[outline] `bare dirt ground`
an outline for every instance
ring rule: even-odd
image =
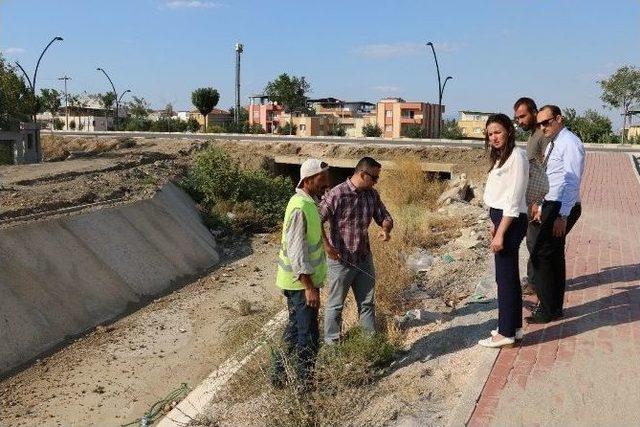
[[[278,237],[260,236],[243,243],[233,239],[220,242],[225,262],[231,263],[125,317],[82,338],[0,383],[0,425],[118,425],[138,419],[151,405],[184,382],[194,387],[238,348],[254,324],[256,329],[283,305],[273,284]],[[419,275],[408,296],[411,308],[421,308],[431,314],[428,319],[409,324],[406,340],[407,353],[392,365],[367,392],[366,410],[354,413],[352,425],[390,425],[416,421],[418,425],[442,425],[478,361],[472,345],[494,325],[487,320],[494,315],[489,305],[464,306],[464,299],[472,293],[479,279],[486,274],[487,251],[481,246],[470,247],[454,240],[433,250],[436,261],[428,271]],[[52,141],[51,157],[72,159],[35,165],[0,167],[0,226],[11,226],[14,219],[63,214],[70,208],[95,209],[91,205],[123,203],[152,196],[166,180],[179,180],[205,142],[196,140],[134,139],[134,143],[115,139],[70,137]],[[348,146],[332,144],[312,144],[209,141],[226,149],[237,161],[248,167],[260,167],[276,154],[323,157],[357,157],[368,155],[381,159],[392,159],[399,154],[413,154],[424,160],[454,163],[457,171],[466,173],[472,184],[480,185],[485,171],[484,153],[480,150],[460,148],[397,148]],[[262,425],[264,420],[255,413],[266,393],[220,412],[214,406],[211,416],[227,425]],[[481,236],[486,232],[485,213],[479,206],[457,202],[442,209],[459,219],[466,232]],[[239,315],[246,310],[238,305],[239,300],[248,300],[253,311],[245,316]]]
[[[167,180],[179,178],[193,160],[194,155],[206,144],[205,140],[188,140],[153,138],[62,137],[43,134],[44,159],[70,158],[63,161],[49,161],[34,165],[8,166],[0,167],[0,222],[6,223],[17,218],[50,215],[63,211],[92,205],[123,203],[149,197]],[[480,182],[484,167],[482,150],[459,148],[434,148],[430,147],[393,149],[373,146],[368,147],[331,144],[304,144],[288,142],[273,143],[209,140],[208,143],[220,145],[239,162],[246,166],[256,168],[269,163],[269,159],[276,155],[290,155],[328,157],[347,157],[358,158],[365,155],[371,155],[380,159],[391,159],[400,154],[414,154],[426,161],[454,163],[457,170],[466,172],[471,180]]]

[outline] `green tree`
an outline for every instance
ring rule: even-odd
[[[455,119],[447,119],[443,121],[443,126],[441,132],[442,138],[449,139],[463,139],[464,135],[462,130]]]
[[[295,135],[297,132],[297,127],[296,125],[291,123],[292,122],[288,122],[281,126],[277,129],[277,132],[281,135]]]
[[[287,113],[291,115],[296,112],[306,111],[306,95],[310,90],[310,84],[302,77],[290,76],[284,72],[274,80],[267,83],[264,91],[271,101],[275,102],[281,105]],[[293,132],[294,126],[289,126],[290,132]]]
[[[607,79],[599,81],[602,90],[601,99],[608,107],[621,109],[623,114],[623,127],[622,142],[624,143],[626,139],[626,127],[628,114],[632,105],[636,103],[640,103],[640,69],[633,66],[622,66]]]
[[[375,124],[365,124],[362,129],[363,136],[368,137],[380,137],[382,134],[382,129],[378,126]]]
[[[615,143],[615,137],[612,130],[612,124],[610,119],[590,109],[585,112],[583,116],[578,115],[574,109],[570,108],[565,108],[563,116],[564,124],[570,130],[579,136],[584,143]]]
[[[116,98],[116,94],[110,91],[103,94],[99,92],[95,97],[105,111],[105,120],[108,116],[108,112],[112,109],[115,104]]]
[[[162,116],[165,117],[170,118],[176,115],[172,104],[170,103],[168,103],[164,108],[162,111]]]
[[[53,89],[48,89],[44,88],[46,89],[41,89],[41,93],[38,100],[39,112],[48,112],[55,117],[61,106],[61,95],[57,90]]]
[[[243,107],[240,107],[239,114],[239,124],[248,123],[249,119],[249,115],[247,109]],[[229,107],[229,113],[231,117],[234,117],[234,112],[235,108],[231,107],[230,109]]]
[[[217,104],[219,100],[219,94],[217,90],[213,88],[209,87],[207,88],[199,88],[192,92],[192,103],[196,108],[204,117],[204,127],[205,133],[207,129],[207,115],[214,109]]]
[[[0,130],[18,130],[20,122],[25,122],[29,120],[34,108],[33,98],[30,90],[26,85],[24,81],[16,72],[15,68],[5,62],[4,58],[0,54]]]
[[[137,119],[142,118],[146,118],[151,110],[149,103],[142,97],[133,96],[133,100],[127,103],[127,107],[131,116]]]

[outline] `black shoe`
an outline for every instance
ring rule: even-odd
[[[549,322],[553,320],[551,316],[549,316],[543,315],[539,309],[538,309],[534,311],[533,311],[531,316],[526,317],[525,320],[530,324],[544,324]]]

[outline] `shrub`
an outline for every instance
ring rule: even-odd
[[[380,137],[382,134],[382,129],[378,126],[374,124],[366,124],[363,126],[362,133],[363,131],[363,136],[368,137]]]
[[[226,133],[227,131],[228,130],[223,127],[218,125],[209,125],[207,129],[207,132],[210,133]]]
[[[249,133],[254,134],[265,134],[266,132],[262,125],[261,125],[257,123],[253,123],[249,128]]]
[[[127,131],[150,131],[152,123],[151,120],[144,118],[127,118],[123,128]]]
[[[289,199],[293,192],[292,183],[284,177],[271,177],[265,170],[243,170],[220,148],[210,147],[198,155],[195,164],[188,172],[183,185],[204,208],[209,217],[208,222],[221,226],[230,226],[235,229],[252,232],[273,230],[280,224]]]
[[[58,118],[54,118],[53,123],[53,128],[56,130],[62,130],[64,127],[64,122]]]
[[[297,127],[294,123],[292,131],[291,129],[292,124],[288,122],[282,126],[278,128],[278,133],[281,135],[295,135],[297,132]]]
[[[421,126],[415,125],[411,125],[406,127],[402,130],[402,136],[404,136],[410,138],[424,138],[425,136],[425,128],[424,130]]]
[[[329,136],[338,136],[342,137],[346,136],[346,131],[343,126],[339,125],[341,124],[337,124],[332,126],[328,129],[327,134]]]
[[[191,117],[190,117],[187,122],[187,130],[190,132],[197,132],[200,128],[201,127],[199,123],[195,118]]]
[[[75,130],[76,128],[76,122],[73,120],[72,119],[69,123],[69,126],[71,130]]]
[[[465,137],[462,130],[459,126],[455,119],[447,119],[449,120],[444,120],[442,128],[441,133],[442,138],[449,139],[461,139]]]

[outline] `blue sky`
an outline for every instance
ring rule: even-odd
[[[408,100],[438,102],[434,61],[424,42],[435,41],[443,76],[453,76],[446,89],[444,102],[448,117],[463,109],[510,112],[514,100],[520,96],[532,96],[539,103],[553,103],[583,111],[589,107],[604,112],[619,123],[619,114],[602,108],[597,81],[624,64],[640,65],[640,2],[634,0],[478,1],[299,1],[279,0],[274,2],[230,0],[0,0],[0,48],[7,60],[19,60],[30,73],[41,50],[55,34],[66,40],[51,47],[40,65],[38,87],[62,87],[57,77],[69,74],[71,93],[107,91],[109,82],[94,69],[99,65],[108,71],[119,91],[130,88],[136,95],[145,97],[156,109],[171,101],[176,109],[190,109],[190,92],[197,87],[212,86],[221,91],[220,107],[227,108],[234,103],[234,43],[244,42],[242,85],[243,105],[250,93],[261,92],[267,82],[282,72],[305,76],[311,84],[313,97],[332,96],[347,100],[376,100],[386,96],[400,96]]]

